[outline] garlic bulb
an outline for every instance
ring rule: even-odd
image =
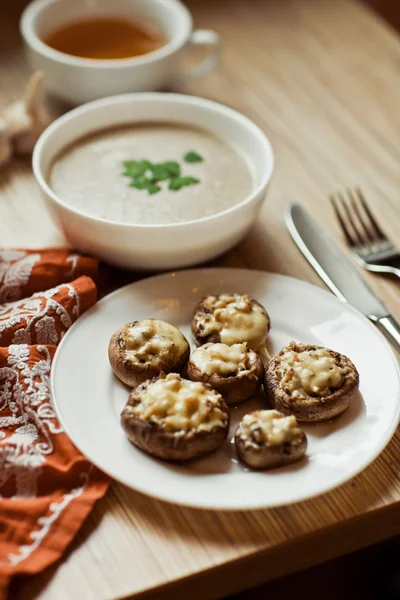
[[[31,153],[36,142],[41,133],[49,125],[50,120],[42,100],[42,89],[44,76],[42,72],[36,71],[31,77],[28,83],[24,99],[11,104],[4,112],[4,119],[6,123],[13,148],[14,154],[27,154]]]
[[[10,136],[8,130],[6,122],[0,118],[0,167],[5,164],[10,160],[12,153],[12,148],[10,140]]]

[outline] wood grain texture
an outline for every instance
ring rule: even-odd
[[[291,275],[322,285],[292,243],[282,221],[285,206],[295,199],[305,204],[326,229],[341,239],[326,197],[330,192],[358,183],[393,241],[399,239],[400,185],[400,44],[397,35],[364,6],[349,0],[245,0],[189,0],[197,26],[217,28],[225,41],[221,67],[205,80],[182,90],[218,100],[239,109],[260,125],[270,138],[276,153],[276,168],[270,192],[256,227],[238,247],[215,264],[258,268]],[[62,562],[34,580],[20,581],[13,589],[13,598],[104,600],[125,597],[210,599],[356,549],[400,532],[399,506],[400,496],[400,437],[396,435],[382,455],[359,476],[327,495],[295,505],[267,511],[229,513],[191,510],[155,501],[115,483],[93,511]],[[34,246],[64,242],[38,194],[28,162],[17,161],[0,173],[0,244]],[[22,91],[28,73],[14,28],[18,12],[18,2],[13,4],[15,15],[0,15],[0,107]],[[393,280],[362,273],[396,316],[400,318],[399,284]]]

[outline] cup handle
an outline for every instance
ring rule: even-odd
[[[181,76],[184,81],[191,81],[203,77],[215,68],[219,62],[221,51],[221,37],[216,31],[208,29],[200,29],[192,31],[188,41],[188,46],[209,47],[209,54],[203,59],[201,63]]]

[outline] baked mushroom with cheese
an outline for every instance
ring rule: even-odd
[[[264,346],[270,327],[270,319],[264,307],[258,302],[247,295],[242,295],[234,293],[224,293],[216,296],[211,295],[204,298],[199,302],[195,309],[192,322],[192,332],[198,346],[209,342],[222,343],[229,345],[246,342],[249,348],[255,351]]]
[[[191,380],[207,383],[221,394],[228,405],[237,404],[252,397],[259,391],[264,376],[264,367],[261,359],[254,351],[248,348],[246,342],[230,345],[220,343],[208,343],[197,348],[191,355],[185,369],[186,376]]]
[[[160,320],[150,318],[142,321],[136,321],[126,324],[115,332],[111,338],[108,350],[110,364],[116,376],[127,385],[133,387],[148,379],[155,377],[161,373],[180,372],[183,368],[190,354],[190,347],[186,338],[177,328],[170,324]]]
[[[208,385],[183,379],[179,374],[162,374],[158,377],[145,382],[131,391],[128,402],[121,414],[121,422],[129,440],[140,449],[158,458],[174,461],[182,461],[192,459],[210,453],[221,445],[228,434],[230,418],[228,409],[221,395]]]
[[[275,410],[258,410],[244,416],[235,433],[235,444],[239,458],[249,466],[256,469],[266,469],[286,465],[302,458],[306,452],[307,440],[305,433],[298,427],[296,419],[293,415],[286,416]]]
[[[312,422],[330,419],[346,410],[358,392],[359,384],[359,375],[356,368],[350,359],[339,353],[321,346],[309,345],[292,342],[289,346],[285,347],[272,359],[265,373],[264,387],[268,398],[273,407],[285,414],[292,414],[300,421]]]

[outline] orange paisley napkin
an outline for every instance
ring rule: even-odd
[[[90,278],[97,275],[98,263],[95,259],[79,256],[66,249],[25,250],[0,248],[0,598],[5,598],[10,580],[14,574],[33,574],[42,570],[59,558],[76,533],[97,499],[105,494],[108,484],[108,478],[95,468],[79,453],[62,429],[52,406],[49,383],[51,363],[58,343],[69,328],[96,300],[97,292],[95,282]]]

